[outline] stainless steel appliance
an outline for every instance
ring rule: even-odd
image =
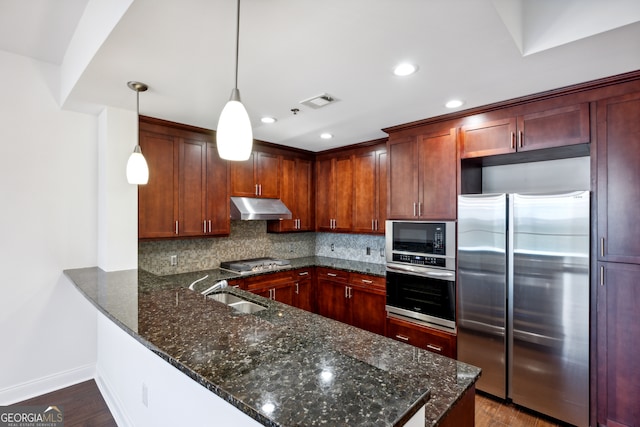
[[[455,330],[456,311],[455,302],[456,289],[455,272],[455,222],[421,221],[390,221],[386,221],[386,272],[387,294],[386,310],[389,316],[401,318],[450,332]]]
[[[460,360],[482,368],[483,372],[477,384],[478,389],[577,426],[587,426],[589,417],[589,289],[590,199],[588,190],[548,195],[501,194],[463,195],[458,198],[458,323],[457,349]]]
[[[279,259],[265,257],[261,258],[256,258],[221,262],[220,267],[221,269],[240,274],[248,274],[258,272],[264,272],[282,270],[291,268],[290,261],[285,259]]]

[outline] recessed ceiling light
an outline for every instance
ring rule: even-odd
[[[400,76],[407,76],[412,74],[416,72],[418,68],[416,65],[408,63],[401,63],[395,67],[393,71],[395,75]]]
[[[464,103],[463,101],[455,99],[449,101],[444,105],[448,108],[457,108],[463,105]]]
[[[276,118],[272,117],[271,117],[266,116],[261,118],[261,122],[267,124],[272,124],[276,122],[277,120]]]
[[[332,139],[333,137],[334,136],[330,133],[324,132],[326,133],[323,133],[319,136],[323,139]]]

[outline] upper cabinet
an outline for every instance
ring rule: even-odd
[[[460,141],[460,155],[461,159],[488,156],[586,143],[590,142],[589,109],[588,102],[520,115],[515,117],[511,117],[466,125],[461,128]]]
[[[384,234],[385,228],[387,193],[387,158],[386,145],[360,150],[353,157],[354,176],[353,203],[353,231],[357,233],[365,233]]]
[[[638,200],[640,200],[640,129],[640,92],[604,100],[597,102],[597,183],[598,259],[602,261],[624,262],[640,264],[640,239],[638,239]]]
[[[316,160],[316,231],[348,232],[352,230],[353,176],[353,163],[350,155],[339,155],[335,157],[327,157]]]
[[[457,177],[456,132],[455,128],[433,131],[426,130],[421,135],[396,138],[391,134],[388,144],[389,165],[388,178],[388,219],[437,220],[456,220]]]
[[[139,238],[152,238],[185,237],[229,234],[230,229],[229,214],[229,203],[220,203],[220,199],[227,201],[229,189],[229,170],[227,162],[219,159],[215,145],[211,141],[211,135],[183,130],[160,124],[140,122],[140,145],[149,165],[150,175],[148,184],[139,187],[139,202],[138,206]]]
[[[231,162],[231,196],[248,197],[275,198],[279,198],[279,179],[280,175],[279,166],[279,159],[277,155],[269,153],[254,151],[249,159],[245,161],[237,161]]]
[[[268,221],[268,232],[311,231],[314,229],[314,206],[313,201],[315,196],[313,184],[313,164],[312,160],[305,158],[291,157],[283,155],[281,161],[280,197],[283,202],[292,212],[292,219],[288,220],[280,220]]]

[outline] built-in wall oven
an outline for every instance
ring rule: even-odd
[[[386,270],[387,296],[386,309],[389,316],[402,318],[446,331],[454,332],[456,328],[456,280],[455,240],[456,236],[455,221],[400,221],[388,220],[386,224]]]

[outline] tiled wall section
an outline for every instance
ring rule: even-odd
[[[222,261],[234,260],[268,256],[288,259],[315,255],[315,233],[297,233],[271,234],[266,232],[266,221],[231,221],[231,232],[229,237],[151,241],[139,243],[139,256],[138,263],[140,268],[159,275],[173,274],[217,268]],[[178,255],[177,266],[170,266],[170,255]]]
[[[381,264],[385,262],[384,252],[385,240],[384,236],[349,234],[327,233],[316,233],[316,255],[337,258],[367,262]],[[367,247],[370,248],[370,254],[367,256]],[[333,243],[333,250],[330,248]]]
[[[384,246],[384,236],[355,235],[326,233],[295,233],[273,234],[266,232],[266,221],[231,221],[231,233],[229,237],[195,239],[163,240],[139,243],[139,268],[160,275],[172,274],[217,268],[222,261],[268,256],[288,259],[315,255],[377,263],[384,263],[384,255],[381,251]],[[177,266],[170,266],[171,255],[178,255]],[[366,254],[366,247],[371,248],[371,255]],[[333,252],[330,248],[333,243]]]

